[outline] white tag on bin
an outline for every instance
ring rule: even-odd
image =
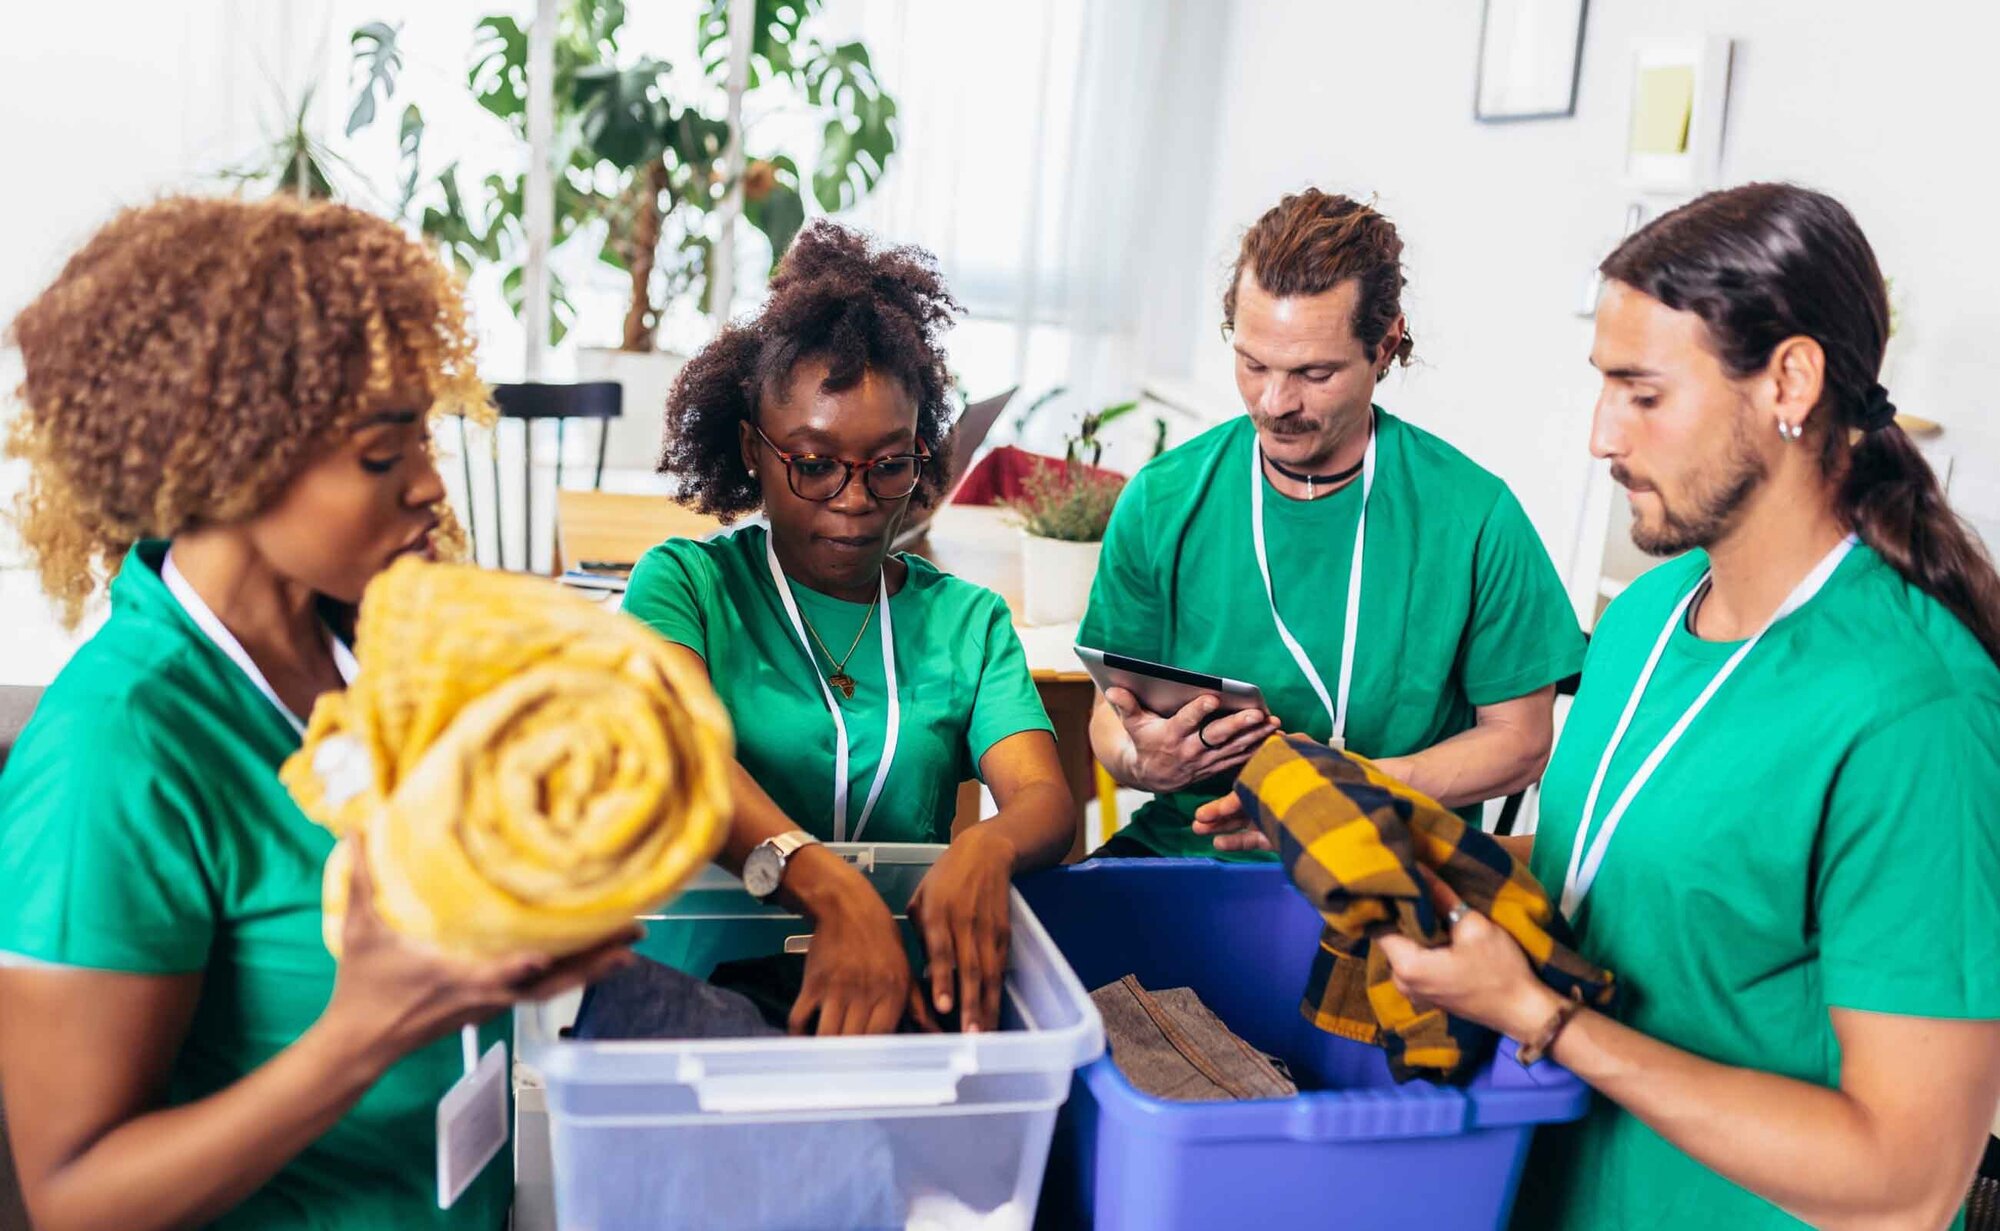
[[[467,1072],[445,1093],[437,1108],[437,1154],[438,1208],[449,1209],[508,1141],[506,1044],[497,1041],[481,1056],[477,1055],[478,1038],[476,1028],[468,1025],[461,1031]]]

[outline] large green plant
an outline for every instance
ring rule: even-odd
[[[555,244],[560,245],[603,222],[598,258],[628,275],[630,290],[621,343],[627,350],[651,350],[662,313],[674,298],[693,294],[705,312],[712,309],[714,234],[710,218],[731,188],[720,170],[729,126],[711,113],[713,98],[678,103],[670,93],[669,64],[656,58],[627,55],[619,44],[627,13],[623,0],[566,0],[559,11],[553,84],[556,120]],[[824,0],[756,0],[750,93],[787,90],[790,103],[823,118],[823,148],[813,173],[813,197],[828,213],[849,207],[878,184],[897,145],[896,103],[883,89],[860,42],[827,46],[809,32]],[[423,117],[413,105],[402,116],[403,195],[399,206],[407,215],[421,198],[420,228],[464,267],[500,262],[508,300],[519,309],[524,249],[523,173],[489,175],[474,193],[461,184],[455,161],[429,176],[421,174]],[[514,17],[498,14],[481,19],[468,84],[480,104],[526,141],[527,32]],[[752,152],[743,179],[745,219],[769,239],[774,263],[804,223],[807,211],[797,162],[781,151]],[[354,32],[353,47],[360,83],[349,125],[350,134],[370,124],[393,95],[402,60],[397,28],[375,22]],[[710,0],[701,15],[698,42],[710,95],[718,94],[727,76],[728,0]],[[561,286],[553,286],[552,334],[558,340],[573,315]]]

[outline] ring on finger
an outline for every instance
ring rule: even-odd
[[[1197,728],[1197,738],[1203,747],[1212,751],[1220,750],[1224,746],[1210,743],[1206,737],[1206,723],[1202,726]]]
[[[1454,929],[1461,920],[1471,913],[1471,908],[1462,901],[1453,905],[1445,915],[1445,925],[1448,932]]]

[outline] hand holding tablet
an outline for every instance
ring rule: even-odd
[[[1200,781],[1237,769],[1278,726],[1256,685],[1079,646],[1076,652],[1122,722],[1133,749],[1117,776],[1127,785],[1156,792],[1176,791]]]

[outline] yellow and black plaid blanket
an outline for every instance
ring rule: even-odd
[[[1494,1040],[1490,1031],[1431,1008],[1419,1008],[1395,988],[1388,963],[1369,938],[1394,931],[1431,947],[1449,942],[1445,927],[1424,886],[1418,868],[1426,866],[1470,906],[1487,915],[1522,945],[1538,975],[1555,990],[1604,1008],[1616,997],[1614,977],[1576,954],[1569,928],[1532,874],[1493,839],[1424,795],[1382,773],[1370,762],[1300,736],[1273,735],[1247,764],[1235,788],[1247,814],[1275,845],[1297,889],[1321,912],[1327,924],[1301,1009],[1322,1030],[1384,1048],[1397,1081],[1419,1076],[1446,1081],[1465,1081],[1488,1054]]]

